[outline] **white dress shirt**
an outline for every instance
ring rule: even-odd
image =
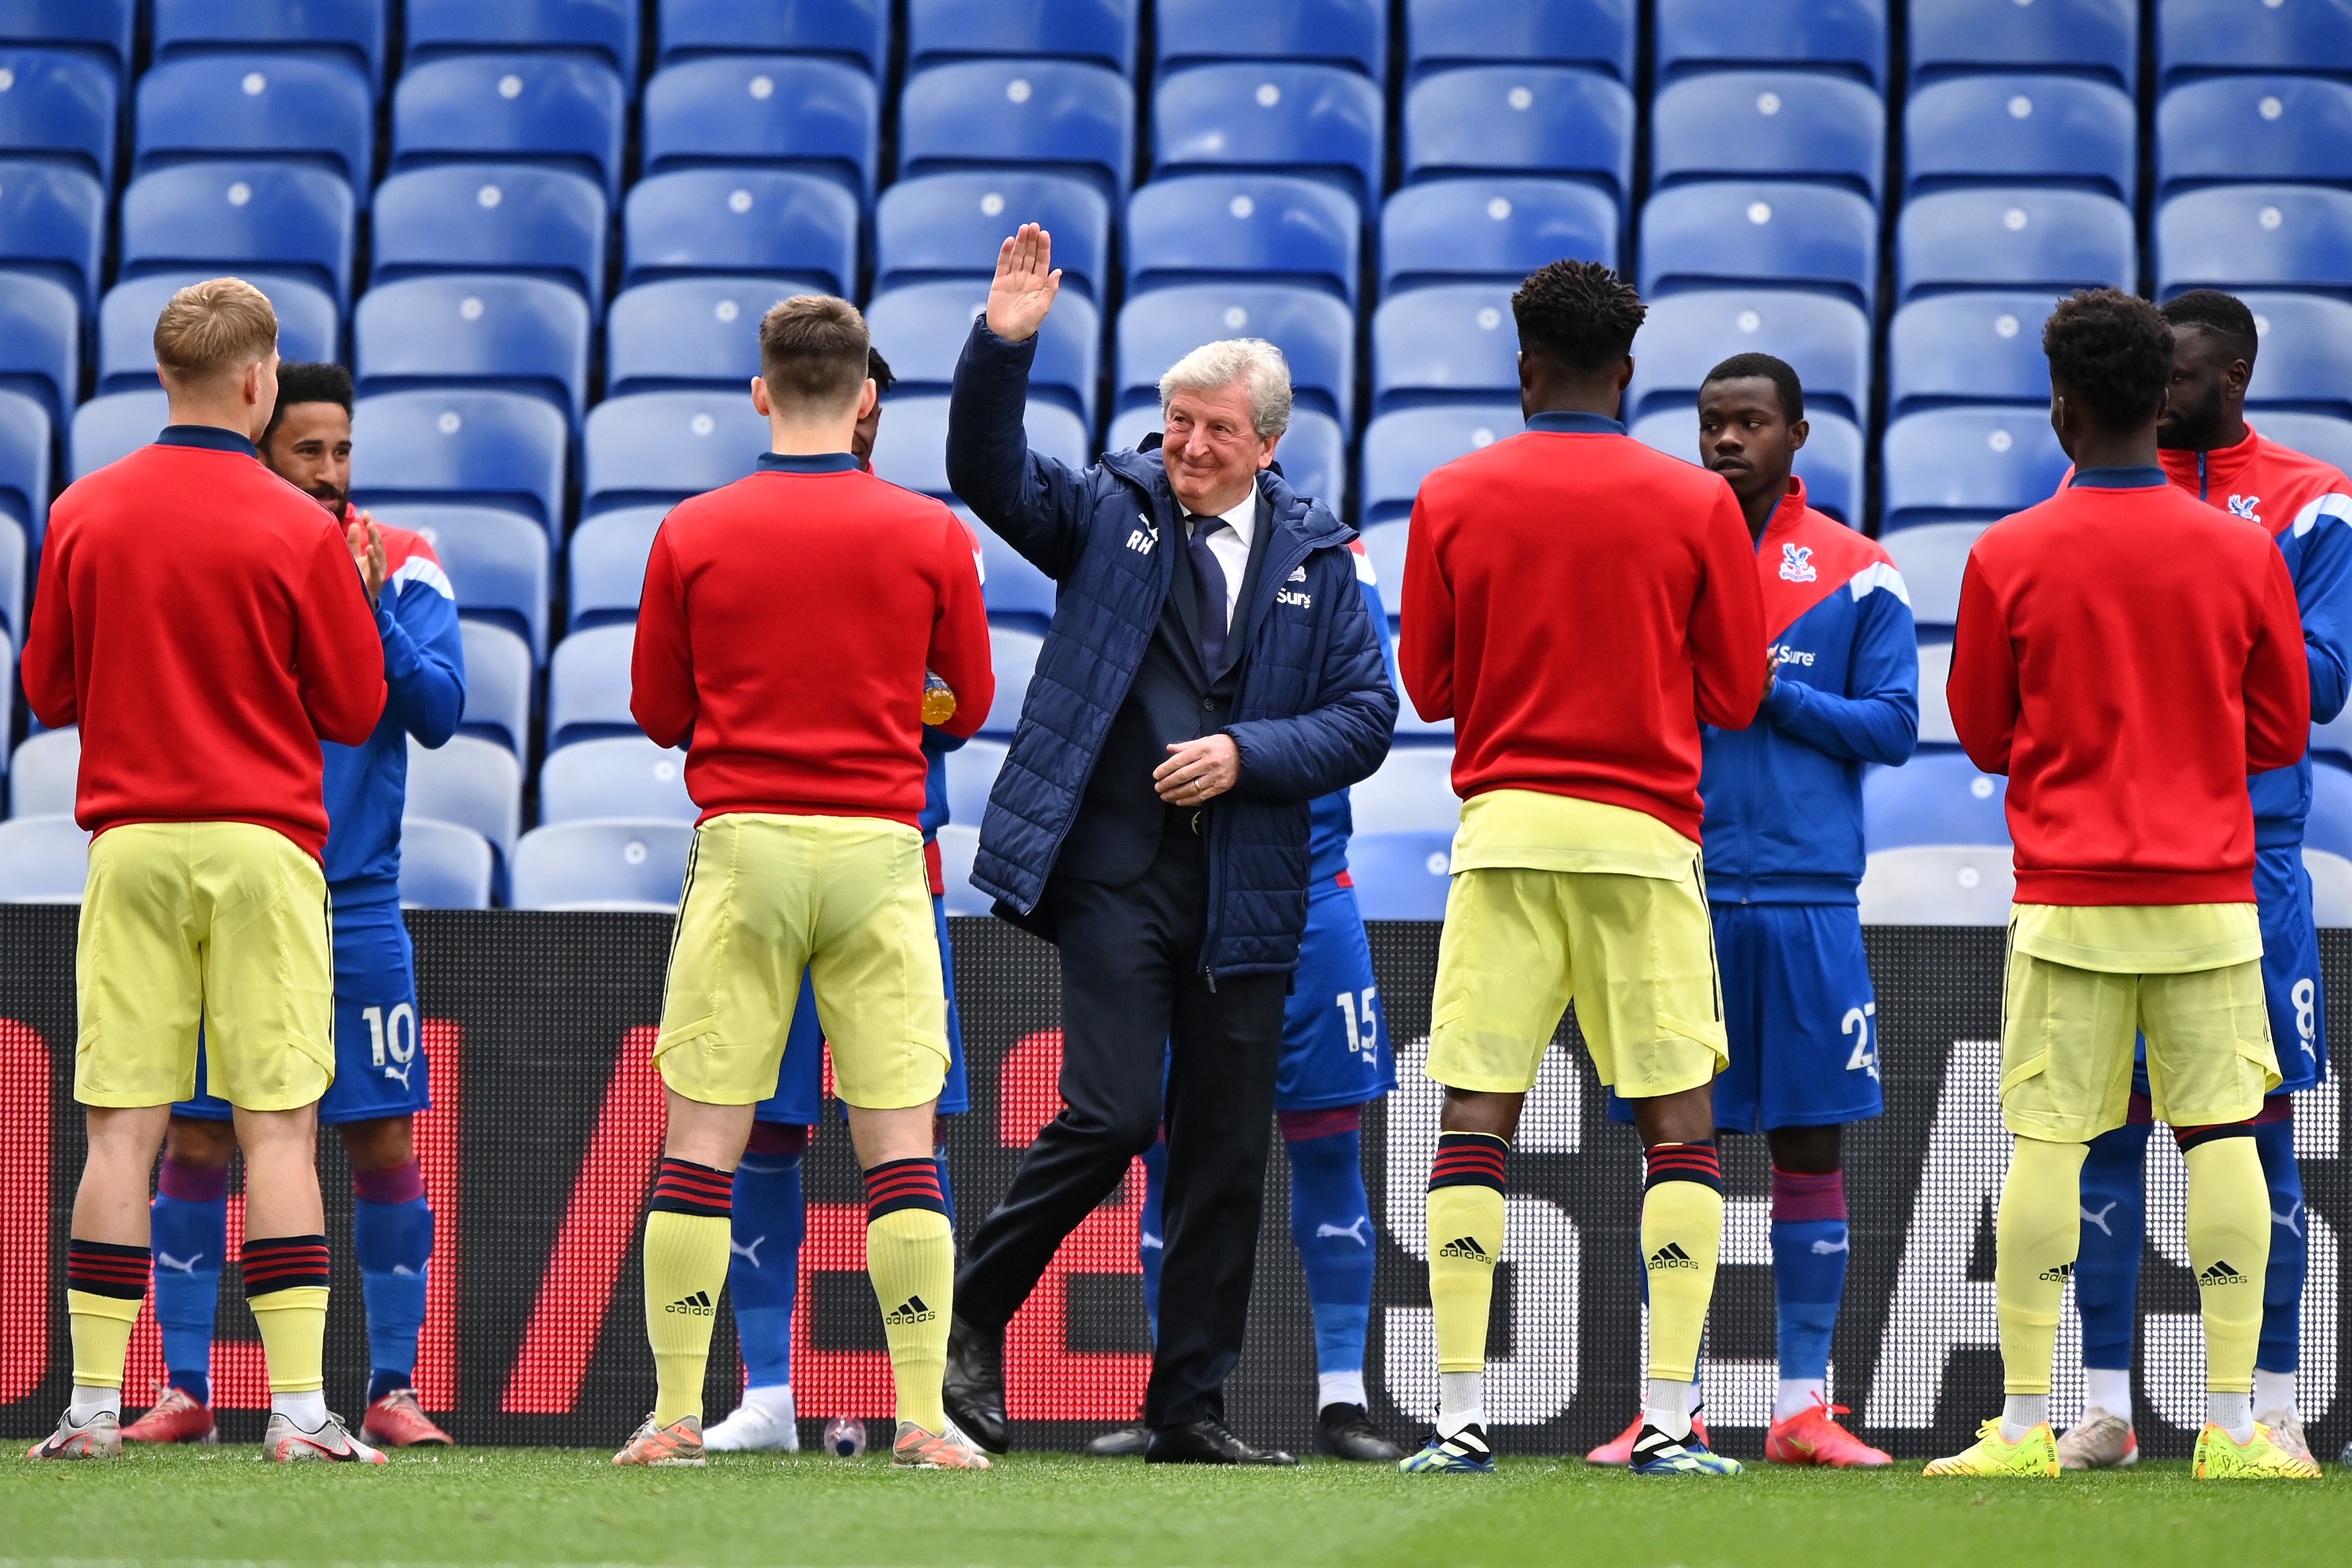
[[[1212,535],[1206,542],[1225,574],[1226,629],[1230,631],[1236,612],[1252,545],[1259,497],[1254,484],[1240,503],[1222,515],[1227,527]],[[1201,515],[1186,511],[1188,540],[1197,533]]]

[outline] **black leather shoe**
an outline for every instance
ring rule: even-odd
[[[1262,1449],[1252,1447],[1213,1418],[1180,1426],[1160,1427],[1152,1431],[1144,1452],[1145,1463],[1175,1463],[1291,1466],[1297,1462],[1289,1453],[1276,1449]]]
[[[1148,1428],[1138,1423],[1104,1433],[1084,1446],[1081,1451],[1086,1457],[1103,1458],[1121,1458],[1139,1456],[1146,1452],[1150,1434]]]
[[[942,1393],[946,1410],[956,1425],[982,1448],[995,1455],[1007,1452],[1010,1441],[1003,1371],[1003,1338],[1002,1331],[982,1331],[958,1315],[951,1321]]]
[[[1351,1403],[1337,1403],[1322,1407],[1318,1419],[1317,1451],[1349,1460],[1366,1462],[1394,1462],[1403,1458],[1403,1450],[1379,1434],[1363,1405]]]

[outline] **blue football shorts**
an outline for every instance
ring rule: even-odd
[[[1714,1121],[1719,1129],[1756,1133],[1784,1127],[1835,1125],[1874,1118],[1885,1109],[1877,1063],[1874,994],[1854,904],[1717,903],[1711,910],[1724,1001],[1729,1061],[1714,1083]],[[1612,1094],[1608,1111],[1612,1121],[1631,1122],[1631,1103]]]
[[[2310,880],[2298,845],[2259,848],[2254,866],[2254,888],[2263,946],[2262,966],[2270,1027],[2282,1083],[2272,1094],[2285,1095],[2313,1088],[2325,1079],[2327,1062],[2323,983]],[[2141,1097],[2148,1094],[2144,1038],[2137,1046],[2133,1088]]]
[[[396,901],[333,911],[335,1078],[319,1102],[319,1121],[330,1125],[409,1115],[431,1105],[414,975],[413,946]],[[229,1121],[233,1113],[228,1102],[203,1091],[207,1077],[200,1039],[196,1098],[173,1105],[173,1115],[210,1121]]]
[[[1276,1104],[1282,1110],[1324,1110],[1362,1103],[1386,1096],[1395,1086],[1395,1067],[1381,1008],[1367,936],[1352,885],[1334,879],[1312,888],[1293,991],[1286,1002]]]
[[[824,1034],[811,983],[805,972],[780,1068],[776,1093],[755,1107],[756,1121],[809,1126],[821,1122],[824,1105]],[[951,1058],[938,1105],[940,1114],[959,1114],[969,1109],[969,1094],[956,993],[952,954],[942,896],[931,899],[946,992],[946,1029]]]

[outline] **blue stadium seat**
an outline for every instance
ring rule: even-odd
[[[0,388],[31,395],[41,404],[53,426],[79,398],[80,361],[79,304],[73,293],[57,281],[0,271]]]
[[[1382,631],[1387,639],[1390,671],[1401,699],[1395,731],[1396,735],[1410,742],[1420,739],[1434,739],[1451,745],[1455,731],[1452,719],[1427,721],[1421,718],[1397,676],[1401,638],[1391,628],[1398,626],[1401,617],[1391,615]],[[1382,574],[1376,584],[1383,596],[1383,605],[1402,599],[1403,534],[1409,531],[1404,523],[1383,524],[1384,531],[1395,531],[1400,547],[1396,552],[1397,574],[1392,576]]]
[[[26,597],[29,548],[25,529],[12,518],[0,513],[0,638],[9,639],[11,646],[20,646],[27,630]]]
[[[0,146],[15,157],[47,156],[89,174],[110,187],[114,170],[116,133],[120,110],[120,83],[117,74],[89,57],[57,50],[0,47]]]
[[[358,400],[354,409],[352,482],[354,500],[363,505],[405,501],[496,506],[520,512],[543,525],[551,538],[561,538],[564,517],[567,418],[553,405],[539,397],[502,391],[445,387],[381,394]]]
[[[607,395],[698,386],[740,389],[761,372],[757,329],[767,310],[795,291],[787,282],[752,278],[680,278],[637,285],[614,297],[606,317],[605,377]]]
[[[1591,71],[1562,67],[1510,65],[1465,68],[1431,76],[1409,89],[1403,110],[1403,173],[1408,184],[1466,174],[1512,174],[1574,179],[1598,185],[1615,204],[1623,204],[1632,190],[1635,112],[1632,96],[1622,83]]]
[[[460,735],[493,742],[520,758],[530,751],[534,665],[529,646],[514,632],[479,621],[463,621],[459,626],[467,672],[466,698],[460,721]],[[425,811],[412,786],[408,809]],[[413,745],[410,752],[414,760],[422,749]],[[447,813],[436,810],[429,814],[446,818]]]
[[[876,294],[914,283],[957,278],[989,280],[1001,242],[1024,222],[1037,222],[1054,237],[1053,260],[1064,273],[1064,287],[1100,302],[1108,297],[1110,208],[1102,194],[1084,181],[1049,174],[998,170],[901,180],[881,195],[875,214],[877,247],[874,289]]]
[[[2105,80],[2127,94],[2136,91],[2139,57],[2139,0],[1936,0],[1907,8],[1909,73],[1914,89],[1940,79],[1993,71],[2064,72]]]
[[[1407,0],[1405,16],[1408,81],[1457,66],[1493,63],[1570,65],[1603,71],[1630,85],[1634,76],[1637,5],[1634,0],[1524,0],[1504,6],[1488,0]]]
[[[641,734],[582,741],[550,751],[540,773],[540,818],[546,825],[597,818],[635,818],[692,823],[700,813],[686,789],[683,752],[658,747]]]
[[[894,395],[886,401],[872,460],[875,473],[894,484],[948,500],[951,496],[944,468],[948,398],[943,395]],[[1087,467],[1093,456],[1088,426],[1066,407],[1044,401],[1032,401],[1024,412],[1024,428],[1033,449],[1076,469]]]
[[[2301,412],[2270,410],[2262,412],[2260,426],[2265,435],[2307,455],[2322,459],[2342,471],[2352,474],[2352,420]]]
[[[1922,748],[1958,746],[1958,738],[1949,711],[1948,691],[1952,649],[1951,642],[1925,640],[1918,645],[1920,715],[1917,739]]]
[[[596,312],[603,304],[608,206],[597,184],[581,175],[520,163],[419,169],[388,178],[377,189],[371,216],[373,258],[372,283],[432,272],[505,270],[551,278],[579,290]]]
[[[2306,846],[2340,857],[2352,857],[2352,773],[2331,763],[2314,768],[2312,809],[2306,826]]]
[[[1412,745],[1393,748],[1375,773],[1350,788],[1351,813],[1357,837],[1400,833],[1450,835],[1459,823],[1460,803],[1450,782],[1454,750],[1450,746]]]
[[[2050,75],[2001,74],[1958,78],[1921,88],[1911,95],[1905,112],[1905,196],[1961,185],[2035,184],[2071,186],[2130,203],[2137,194],[2138,126],[2137,107],[2121,89],[2106,82]]]
[[[1895,313],[1888,332],[1889,414],[1895,416],[1950,404],[2045,402],[2049,395],[2048,362],[2041,345],[2042,324],[2057,300],[2055,291],[2003,293],[1969,291],[1935,296],[1905,305]]]
[[[629,710],[635,625],[614,625],[585,629],[570,635],[557,645],[549,664],[546,750],[551,753],[576,741],[641,734]]]
[[[1218,280],[1300,283],[1335,293],[1352,308],[1358,297],[1361,216],[1355,202],[1333,186],[1311,179],[1269,174],[1202,174],[1153,182],[1135,194],[1129,205],[1126,242],[1129,294],[1172,285]]]
[[[568,630],[635,621],[642,595],[642,587],[652,542],[668,508],[657,505],[618,509],[585,520],[574,531],[566,548],[569,586],[567,594]]]
[[[1888,7],[1885,0],[1754,0],[1735,6],[1717,0],[1657,0],[1654,27],[1657,80],[1663,85],[1686,74],[1742,65],[1770,64],[1837,71],[1884,90],[1888,67]]]
[[[1900,768],[1872,767],[1864,775],[1863,789],[1865,845],[1871,852],[1917,845],[2009,845],[2011,841],[2005,814],[2005,778],[1985,774],[1958,752],[1937,751],[1920,753]]]
[[[1423,479],[1433,468],[1521,431],[1524,421],[1517,403],[1416,408],[1381,415],[1368,424],[1361,447],[1358,504],[1365,526],[1408,517]]]
[[[0,903],[80,903],[87,875],[88,834],[68,816],[22,816],[0,823]]]
[[[1297,405],[1333,415],[1345,428],[1353,428],[1356,322],[1349,309],[1327,292],[1281,285],[1202,284],[1158,290],[1128,303],[1118,319],[1116,407],[1160,406],[1159,378],[1181,357],[1204,342],[1245,336],[1271,341],[1287,358]]]
[[[871,202],[878,162],[879,100],[873,77],[840,61],[732,56],[698,59],[665,68],[649,81],[645,92],[643,163],[646,174],[703,165],[748,163],[801,169],[839,181],[862,201]]]
[[[1270,5],[1259,0],[1160,0],[1156,7],[1156,59],[1164,79],[1173,68],[1199,63],[1238,59],[1338,61],[1350,65],[1378,81],[1386,80],[1386,24],[1389,6],[1384,0],[1288,0]]]
[[[890,0],[659,0],[660,63],[666,67],[683,59],[715,54],[769,53],[829,56],[856,64],[878,79],[887,65],[891,11]]]
[[[152,342],[153,328],[163,308],[176,290],[215,275],[205,270],[162,272],[123,281],[108,290],[99,310],[97,393],[157,388],[158,384]],[[341,361],[340,316],[333,300],[323,289],[294,279],[264,276],[250,279],[270,300],[278,317],[280,355],[287,363]]]
[[[1450,887],[1451,831],[1359,834],[1348,845],[1348,863],[1360,916],[1366,920],[1443,921]]]
[[[1949,629],[1956,622],[1962,577],[1970,548],[1987,524],[1979,521],[1924,524],[1895,530],[1885,535],[1885,544],[1906,582],[1916,623],[1922,627]]]
[[[496,857],[483,836],[462,826],[411,816],[402,821],[398,888],[403,908],[488,910],[491,905]]]
[[[68,50],[89,56],[110,68],[120,79],[129,76],[132,55],[133,24],[138,0],[10,0],[0,11],[0,42]]]
[[[808,174],[741,168],[678,171],[641,180],[630,191],[624,209],[624,288],[654,279],[700,273],[781,278],[841,296],[856,289],[860,212],[856,199],[834,182]]]
[[[2190,191],[2159,205],[2154,225],[2156,297],[2163,300],[2187,289],[2203,287],[2289,289],[2352,298],[2352,192],[2282,184],[2246,184]]]
[[[1466,402],[1489,404],[1508,399],[1517,390],[1518,342],[1510,302],[1512,289],[1501,284],[1457,284],[1417,289],[1389,298],[1375,310],[1370,330],[1373,413],[1423,405]]]
[[[542,279],[499,274],[451,275],[395,280],[367,291],[353,312],[353,341],[358,388],[362,395],[425,384],[460,383],[530,393],[549,399],[576,423],[584,410],[591,322],[586,304],[573,289]]]
[[[865,310],[874,346],[888,362],[895,378],[894,395],[946,393],[975,317],[984,310],[988,286],[978,279],[916,284],[877,295]],[[1091,300],[1075,291],[1058,299],[1040,330],[1029,378],[1029,395],[1066,405],[1092,428],[1101,365],[1102,323]]]
[[[547,659],[551,578],[549,537],[543,527],[516,512],[499,508],[394,503],[371,509],[378,521],[422,534],[439,560],[463,617],[506,628],[525,639],[537,664]]]
[[[978,826],[984,815],[987,799],[1009,749],[1004,743],[974,739],[945,756],[946,785],[950,821],[969,826]]]
[[[951,824],[938,830],[936,840],[940,857],[945,889],[941,905],[947,915],[985,918],[992,914],[993,900],[972,886],[971,880],[978,847],[979,829],[975,826]]]
[[[622,84],[608,68],[592,60],[544,54],[500,53],[446,58],[412,66],[404,72],[393,93],[391,172],[456,163],[526,163],[570,171],[597,181],[609,203],[619,198],[626,107]]]
[[[2239,0],[2158,0],[2156,36],[2159,92],[2196,77],[2239,72],[2293,71],[2352,75],[2352,0],[2295,0],[2290,5]]]
[[[1622,218],[1614,204],[1591,186],[1561,181],[1497,178],[1471,178],[1426,184],[1401,190],[1389,196],[1381,216],[1379,283],[1383,295],[1438,284],[1480,281],[1507,282],[1515,288],[1532,271],[1556,258],[1570,258],[1616,266]]]
[[[1003,0],[908,0],[906,70],[910,75],[934,66],[969,58],[1034,57],[1069,58],[1103,65],[1131,79],[1135,71],[1139,27],[1138,0],[1059,0],[1053,4],[1016,4]]]
[[[1381,89],[1362,74],[1332,66],[1255,63],[1199,66],[1163,80],[1153,95],[1151,120],[1155,180],[1187,174],[1243,170],[1304,174],[1332,181],[1361,205],[1381,189],[1385,108]]]
[[[160,385],[152,390],[125,392],[88,399],[75,411],[68,441],[68,480],[79,479],[152,442],[169,421],[168,399]],[[41,542],[41,528],[37,523],[31,531],[31,543],[37,549]]]
[[[1797,453],[1792,469],[1805,483],[1808,505],[1853,527],[1863,527],[1865,503],[1865,448],[1859,425],[1830,409],[1817,412],[1808,408],[1811,431],[1806,446]],[[1634,421],[1627,433],[1655,449],[1696,464],[1701,457],[1699,425],[1695,405],[1663,407]]]
[[[1315,409],[1297,409],[1278,449],[1276,465],[1296,493],[1324,500],[1336,512],[1343,510],[1348,468],[1346,438],[1336,419]],[[1113,420],[1106,450],[1135,450],[1145,437],[1160,433],[1165,428],[1161,412],[1155,406],[1133,409]]]
[[[352,189],[341,177],[317,168],[270,163],[217,161],[180,164],[134,178],[123,196],[121,212],[121,275],[205,267],[288,276],[329,289],[342,308],[350,302],[355,236],[355,212]]]
[[[1865,418],[1870,408],[1872,340],[1870,322],[1855,306],[1819,294],[1767,289],[1722,289],[1668,296],[1651,304],[1633,350],[1636,372],[1624,398],[1629,418],[1670,406],[1691,411],[1707,371],[1735,353],[1769,353],[1786,361],[1799,373],[1808,413],[1834,412],[1852,419]]]
[[[413,816],[457,824],[481,835],[498,856],[500,868],[511,856],[521,830],[522,771],[518,752],[506,743],[462,732],[437,749],[427,749],[411,738],[408,747],[408,776],[405,811]],[[476,681],[512,673],[511,657],[519,654],[524,684],[509,696],[520,698],[520,710],[527,734],[530,662],[512,637],[478,624],[464,628],[468,657],[468,711],[473,713]],[[473,657],[476,647],[491,649],[491,667],[486,677],[478,677]]]
[[[2346,367],[2352,364],[2352,303],[2316,296],[2249,291],[2241,297],[2255,316],[2260,347],[2247,395],[2249,407],[2289,409],[2339,417],[2352,416],[2352,381],[2347,381]]]
[[[2133,288],[2138,273],[2133,214],[2121,201],[2081,191],[2002,187],[1938,192],[1907,202],[1896,223],[1896,303],[1959,289],[2046,289],[2060,295],[2082,288]]]
[[[1055,583],[959,505],[955,508],[981,545],[983,595],[992,619],[1005,617],[1043,632],[1054,613],[1058,591]],[[964,819],[978,822],[977,816]]]
[[[897,176],[904,178],[982,166],[1070,174],[1090,182],[1110,200],[1123,199],[1134,181],[1135,108],[1133,89],[1127,80],[1107,68],[1068,61],[1033,59],[970,61],[937,67],[909,79],[900,99]]]
[[[1400,618],[1400,602],[1409,543],[1409,519],[1400,517],[1385,522],[1366,525],[1360,537],[1371,564],[1392,626]],[[1398,717],[1401,728],[1410,710],[1409,700]]]
[[[382,92],[387,49],[387,0],[343,0],[330,5],[298,0],[152,0],[152,44],[156,64],[206,53],[268,51],[281,55],[306,56],[347,64],[366,77],[373,92]]]
[[[1642,223],[1640,289],[1646,299],[1677,291],[1730,285],[1800,287],[1829,292],[1874,311],[1878,272],[1878,216],[1869,202],[1850,191],[1792,182],[1722,181],[1682,186],[1653,195],[1645,205]]]
[[[2312,181],[2341,185],[2352,183],[2352,84],[2312,77],[2248,75],[2217,78],[2188,83],[2167,92],[2158,106],[2156,121],[2156,192],[2158,201],[2198,185],[2251,181]]]
[[[514,908],[532,910],[581,910],[669,914],[677,907],[694,836],[691,826],[669,822],[623,820],[577,822],[537,828],[525,835],[517,848],[512,879]]]
[[[992,659],[996,681],[994,699],[981,732],[1008,737],[1014,731],[1044,639],[1037,634],[1018,628],[991,626]]]
[[[142,77],[137,89],[134,174],[197,160],[280,158],[320,167],[345,181],[362,206],[373,178],[374,102],[370,84],[357,70],[338,61],[266,54],[206,54],[160,64]]]
[[[1875,90],[1860,83],[1784,68],[1767,70],[1726,70],[1683,78],[1658,91],[1652,107],[1652,178],[1654,188],[1713,179],[1799,178],[1831,182],[1878,201],[1885,179],[1885,110]]]
[[[35,398],[0,388],[0,517],[18,525],[29,543],[37,544],[44,531],[50,491],[51,453],[57,426]]]
[[[80,753],[78,728],[71,727],[33,734],[18,745],[7,769],[11,816],[70,816],[75,809]]]
[[[96,179],[79,170],[32,161],[0,158],[0,269],[52,278],[74,291],[86,311],[94,308],[106,237],[107,195]]]
[[[1884,532],[1930,522],[1988,522],[2048,499],[2055,492],[2068,462],[2049,426],[2046,407],[2020,405],[1979,407],[1952,407],[1909,415],[1890,423],[1883,439]]]
[[[638,80],[639,0],[404,0],[405,69],[443,56],[470,54],[487,50],[539,49],[584,56],[616,72],[633,100]]]
[[[723,392],[690,390],[638,394],[603,401],[586,420],[583,451],[583,517],[621,507],[672,502],[734,481],[753,473],[758,457],[770,449],[769,424],[753,409],[747,389]]]

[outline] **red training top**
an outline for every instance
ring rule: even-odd
[[[732,812],[882,817],[919,826],[929,765],[920,747],[926,668],[955,689],[957,710],[940,729],[967,739],[983,723],[995,696],[988,628],[971,535],[945,505],[871,477],[845,453],[814,457],[762,456],[753,476],[678,504],[661,523],[649,559],[634,647],[632,711],[646,733],[660,746],[689,745],[686,783],[705,820]]]
[[[2054,498],[1991,525],[1972,547],[1964,576],[1948,691],[1954,727],[1969,758],[1986,772],[2011,776],[2007,803],[2020,902],[2058,905],[2166,905],[2252,901],[2256,842],[2246,775],[2296,763],[2308,743],[2308,674],[2294,582],[2265,529],[2198,503],[2149,468],[2084,470]]]
[[[308,495],[268,469],[245,437],[215,426],[171,426],[154,443],[73,483],[53,506],[22,668],[28,702],[44,725],[81,727],[76,821],[94,834],[129,823],[236,821],[269,827],[320,858],[330,828],[321,792],[321,739],[356,747],[369,740],[386,701],[382,637],[341,527]]]
[[[1753,544],[1736,498],[1721,477],[1632,440],[1617,422],[1585,414],[1537,414],[1524,431],[1438,468],[1423,480],[1414,508],[1406,564],[1399,661],[1405,688],[1424,720],[1455,719],[1454,788],[1464,799],[1499,787],[1556,793],[1648,813],[1694,841],[1701,839],[1701,723],[1742,730],[1754,720],[1765,686],[1767,637]]]

